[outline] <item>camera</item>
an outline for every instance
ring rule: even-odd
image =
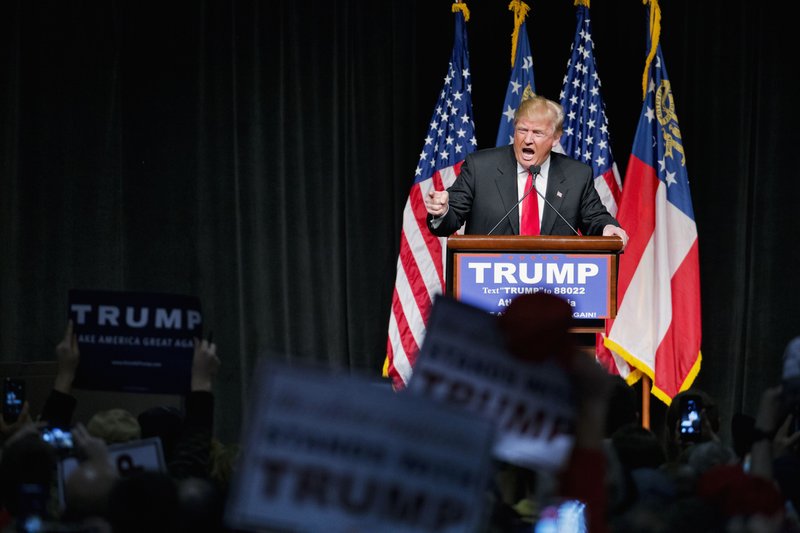
[[[3,418],[6,423],[13,423],[17,421],[21,413],[25,400],[25,381],[19,379],[9,378],[5,378],[3,386]]]
[[[701,441],[702,423],[701,414],[703,407],[701,397],[694,395],[685,395],[680,398],[679,408],[680,412],[679,435],[682,442],[692,443]]]
[[[73,446],[73,441],[71,431],[56,427],[48,427],[42,429],[41,435],[43,440],[59,450],[66,451],[72,450]]]

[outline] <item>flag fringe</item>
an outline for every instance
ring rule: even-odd
[[[642,375],[648,376],[652,383],[651,393],[668,406],[672,403],[672,398],[666,392],[659,388],[656,384],[654,371],[637,358],[631,354],[620,345],[606,337],[604,339],[604,345],[621,357],[634,369],[626,379],[627,385],[632,385],[638,381]],[[691,387],[701,368],[702,356],[702,352],[698,351],[697,357],[692,367],[680,387],[679,392],[685,391]]]
[[[528,14],[530,7],[525,3],[520,0],[512,0],[507,8],[514,13],[514,27],[511,38],[511,66],[513,69],[515,62],[515,58],[519,35],[520,28]]]
[[[584,7],[590,8],[590,0],[575,0],[574,5],[574,6],[578,7],[579,6],[586,6]]]
[[[642,83],[643,91],[643,101],[647,96],[648,75],[652,61],[655,56],[660,41],[661,25],[660,27],[661,17],[661,12],[657,0],[642,0],[643,4],[650,4],[649,32],[650,40],[650,48],[647,56],[644,70]]]
[[[470,17],[470,13],[466,3],[459,0],[456,0],[452,5],[451,9],[452,13],[456,13],[459,11],[461,11],[464,17],[465,22],[468,22]]]

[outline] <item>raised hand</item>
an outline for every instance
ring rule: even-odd
[[[78,365],[80,361],[80,354],[78,346],[77,337],[73,332],[73,321],[69,320],[65,331],[64,336],[55,349],[58,366],[54,389],[65,394],[70,394],[73,382]]]
[[[432,188],[425,197],[425,206],[428,213],[436,217],[444,215],[449,210],[449,193],[446,191],[437,191]]]
[[[216,345],[205,340],[201,341],[195,337],[194,342],[194,353],[192,365],[191,386],[191,391],[205,391],[212,392],[214,381],[220,364],[220,360],[216,354]]]

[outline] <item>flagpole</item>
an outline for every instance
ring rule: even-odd
[[[651,381],[649,377],[643,374],[642,379],[642,427],[649,430],[650,428],[650,405],[651,385]]]

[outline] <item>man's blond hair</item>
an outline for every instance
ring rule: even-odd
[[[542,117],[547,117],[553,126],[553,133],[561,134],[563,130],[564,113],[561,105],[542,96],[534,95],[533,96],[521,102],[515,113],[515,123],[522,118],[531,120]]]

